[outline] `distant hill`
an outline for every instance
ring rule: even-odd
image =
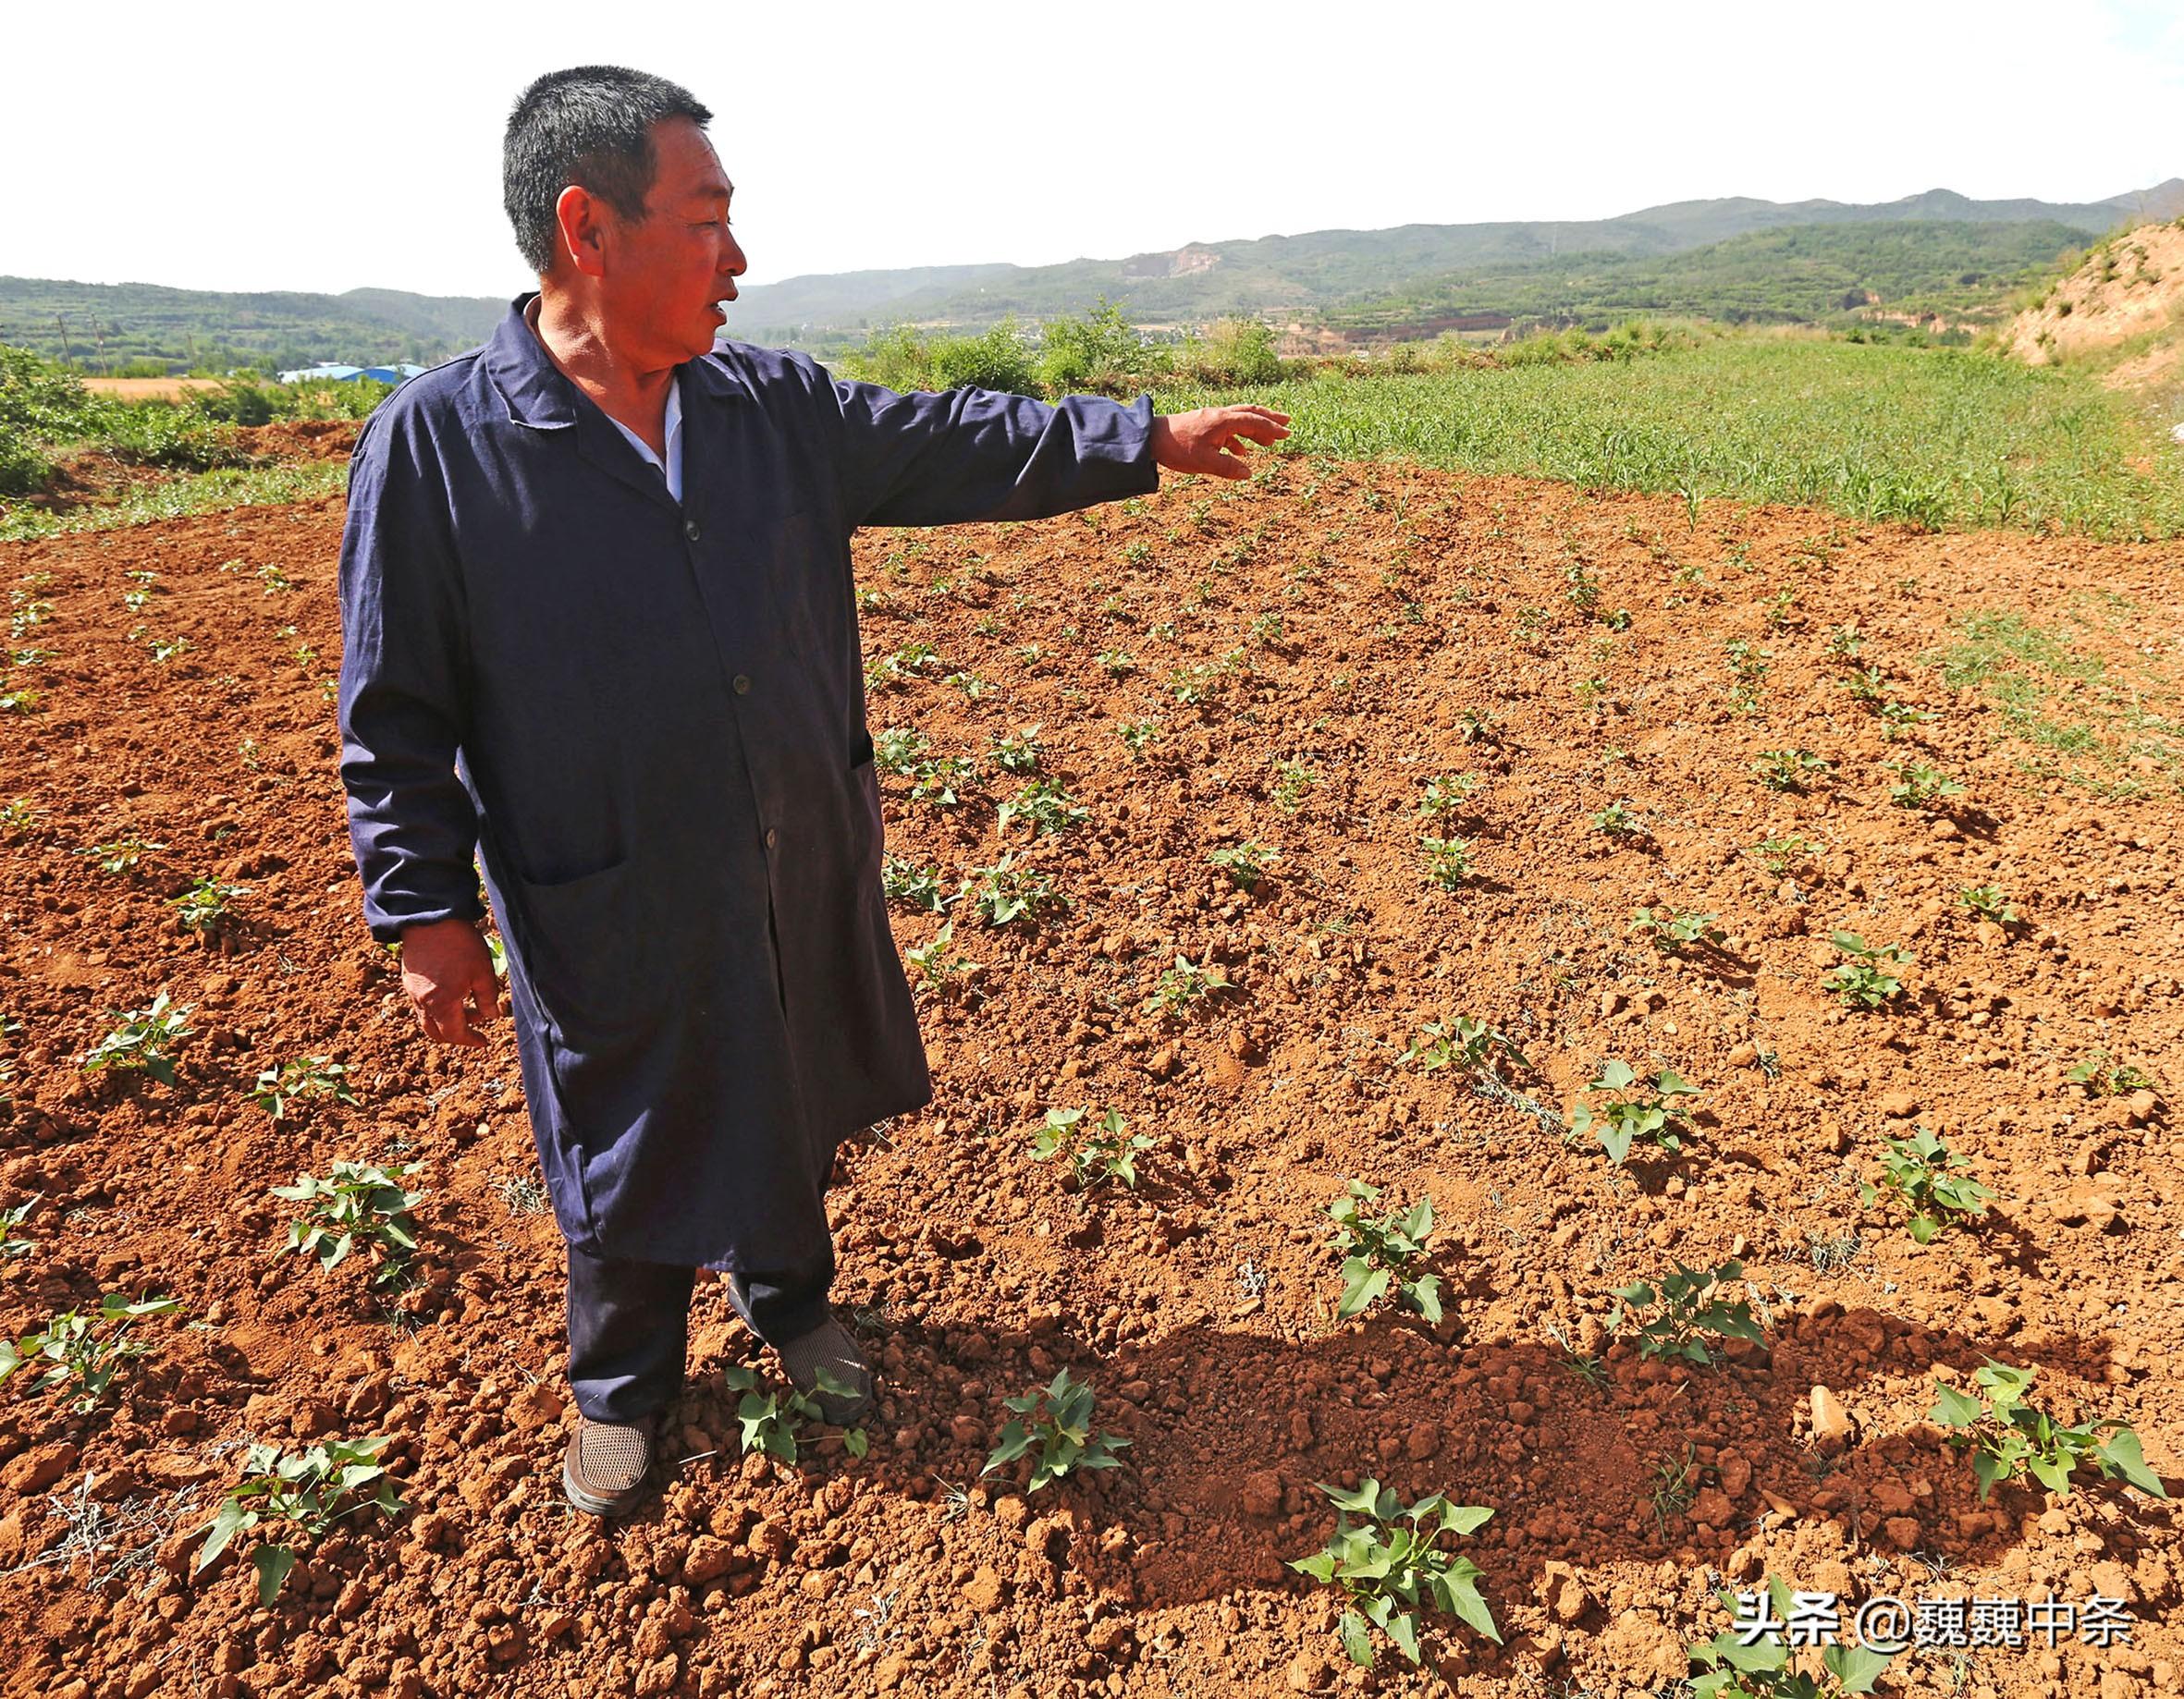
[[[1081,311],[1102,293],[1144,324],[1196,323],[1231,313],[1339,321],[1346,312],[1416,297],[1423,308],[1455,308],[1454,284],[1491,275],[1497,283],[1461,300],[1471,313],[1518,316],[1542,296],[1537,284],[1559,271],[1591,272],[1616,259],[1657,258],[1707,249],[1760,232],[1794,227],[1975,225],[1986,232],[1958,271],[2019,274],[2028,261],[2053,263],[2055,251],[2034,251],[2059,227],[2066,245],[2129,223],[2184,214],[2184,179],[2173,178],[2156,187],[2089,203],[1973,200],[1943,189],[1878,205],[1818,201],[1782,203],[1742,198],[1669,203],[1600,221],[1415,225],[1377,231],[1330,230],[1247,240],[1192,243],[1175,251],[1035,267],[993,264],[962,284],[906,272],[861,272],[858,288],[840,276],[800,277],[745,289],[730,322],[734,334],[756,341],[825,345],[893,321],[973,328],[1012,313],[1028,320]],[[1742,266],[1758,250],[1726,250],[1725,263]],[[2047,226],[2040,235],[2005,236],[2009,226]],[[1850,262],[1862,247],[1847,242],[1834,251]],[[1685,299],[1709,302],[1708,292],[1686,287]]]
[[[1636,312],[1670,312],[1739,321],[1817,322],[1867,306],[1970,315],[2053,265],[2060,252],[2124,225],[2184,215],[2184,178],[2091,203],[1972,200],[1943,189],[1882,204],[1719,199],[1663,204],[1605,220],[1421,225],[1189,244],[1176,251],[1036,267],[993,263],[802,276],[742,290],[730,330],[742,339],[828,350],[857,343],[874,327],[898,322],[975,329],[1012,313],[1028,322],[1085,310],[1104,294],[1141,324],[1183,326],[1233,313],[1264,316],[1331,340],[1429,334],[1441,328],[1601,322]],[[503,298],[441,298],[365,287],[340,294],[234,294],[0,276],[0,338],[94,371],[292,366],[322,361],[432,362],[485,340],[506,306]]]

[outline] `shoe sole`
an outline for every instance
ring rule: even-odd
[[[621,1495],[604,1496],[592,1493],[580,1486],[574,1479],[565,1457],[563,1471],[564,1496],[572,1506],[587,1513],[603,1517],[620,1514],[641,1503],[650,1495],[650,1473],[635,1486]]]

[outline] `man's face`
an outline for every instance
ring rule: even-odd
[[[631,224],[607,210],[609,235],[598,294],[609,324],[631,354],[676,364],[707,352],[726,317],[716,303],[735,298],[734,277],[746,270],[746,260],[728,223],[732,187],[706,135],[688,118],[674,118],[653,127],[658,167],[646,199],[647,217]]]

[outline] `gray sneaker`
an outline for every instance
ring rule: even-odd
[[[820,1327],[776,1349],[796,1391],[815,1400],[828,1422],[841,1426],[854,1425],[871,1412],[876,1403],[872,1371],[850,1330],[831,1314]],[[829,1391],[820,1387],[819,1377],[824,1372],[845,1391]]]
[[[650,1472],[657,1451],[656,1417],[649,1415],[629,1424],[595,1422],[581,1416],[565,1452],[563,1480],[565,1496],[575,1508],[597,1516],[620,1515],[648,1496]]]

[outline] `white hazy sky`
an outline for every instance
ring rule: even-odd
[[[11,74],[0,110],[0,274],[227,289],[396,287],[437,294],[509,295],[528,285],[499,207],[498,132],[512,98],[541,71],[587,61],[628,64],[680,80],[717,112],[711,133],[737,187],[736,221],[757,284],[804,273],[994,260],[1038,263],[1336,226],[1609,216],[1661,202],[1722,196],[1874,202],[1945,186],[1975,197],[2092,201],[2184,174],[2184,7],[2139,0],[1908,0],[1875,13],[1762,4],[1499,5],[1107,0],[1095,6],[840,0],[758,8],[616,0],[509,5],[98,4],[80,9],[17,0],[0,31]]]

